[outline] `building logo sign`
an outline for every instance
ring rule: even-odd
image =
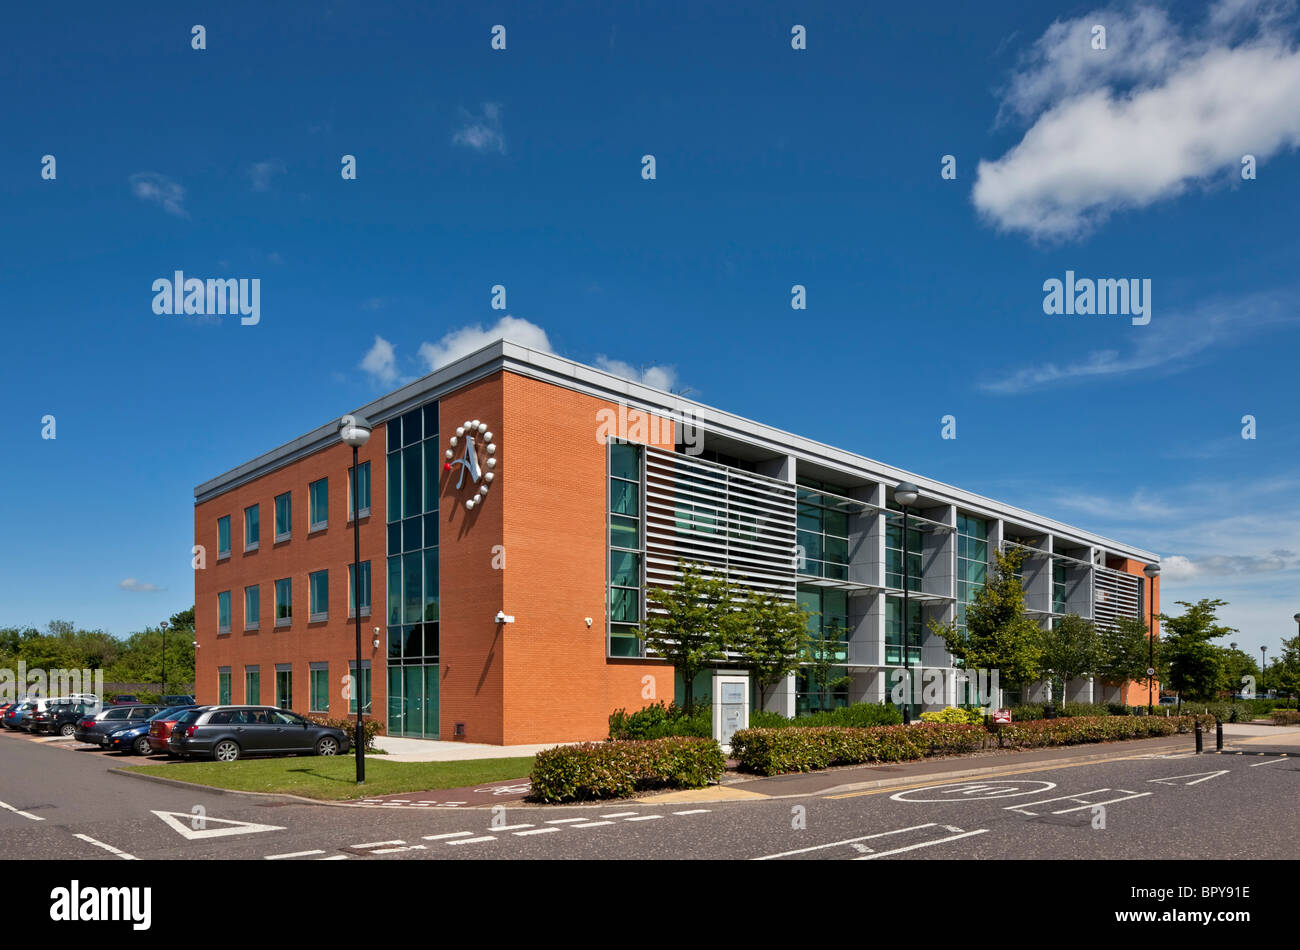
[[[461,491],[468,475],[472,487],[478,485],[477,492],[465,501],[465,508],[472,509],[486,498],[490,484],[494,479],[497,447],[493,440],[493,433],[487,430],[487,425],[479,420],[468,420],[456,429],[456,435],[449,438],[450,447],[445,451],[446,462],[444,468],[449,472],[456,468],[460,469],[456,489]],[[480,443],[486,457],[480,462],[479,451]],[[459,448],[462,453],[460,457],[455,457]]]

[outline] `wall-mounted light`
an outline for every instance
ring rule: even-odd
[[[503,610],[499,610],[495,618],[496,623],[501,624],[506,624],[515,622],[515,617],[512,615],[507,615]]]
[[[373,647],[378,649],[380,645],[380,628],[377,626],[373,628],[374,639],[373,640]]]
[[[585,625],[589,628],[592,626],[593,620],[591,617],[584,618]]]

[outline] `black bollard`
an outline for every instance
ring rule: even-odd
[[[1195,723],[1195,751],[1198,755],[1203,752],[1203,729],[1201,721],[1198,718]]]
[[[1223,724],[1221,720],[1216,720],[1216,752],[1222,753],[1223,748]]]

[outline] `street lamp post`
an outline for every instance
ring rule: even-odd
[[[160,702],[166,695],[166,634],[168,625],[168,621],[163,621],[160,625],[162,637],[162,691],[160,695]]]
[[[1161,570],[1159,565],[1153,563],[1146,566],[1143,571],[1148,580],[1149,625],[1148,630],[1149,651],[1148,674],[1148,715],[1153,715],[1154,641],[1155,637],[1154,622],[1154,583]]]
[[[1265,660],[1267,649],[1267,645],[1262,645],[1261,648],[1261,687],[1263,686],[1263,682],[1266,675],[1266,660]]]
[[[1298,633],[1300,633],[1300,612],[1298,612],[1292,616],[1298,627]],[[1297,688],[1296,695],[1296,701],[1297,709],[1300,710],[1300,688]],[[1298,636],[1297,645],[1300,646],[1300,636]]]
[[[360,590],[359,506],[357,477],[358,473],[358,449],[366,444],[371,434],[370,424],[362,417],[347,415],[340,420],[340,436],[343,442],[352,448],[351,490],[353,531],[354,535],[353,595],[355,627],[356,670],[352,685],[357,709],[355,735],[356,782],[361,785],[365,780],[363,705],[360,688],[362,667],[361,613]]]
[[[908,725],[911,720],[911,695],[913,686],[910,665],[910,603],[909,530],[908,510],[918,500],[918,488],[909,482],[903,482],[895,487],[894,498],[902,508],[903,517],[902,536],[903,582],[902,645],[906,677],[906,690],[903,711],[903,722]]]

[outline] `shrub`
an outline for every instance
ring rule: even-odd
[[[558,747],[538,752],[530,778],[531,785],[530,800],[552,803],[626,797],[641,791],[663,788],[699,788],[721,779],[726,764],[717,741],[692,737],[670,737],[651,740],[620,740]]]
[[[1013,722],[1040,720],[1044,718],[1044,705],[1038,704],[1020,704],[1010,708]]]
[[[350,743],[355,739],[356,723],[355,717],[338,717],[334,718],[316,715],[307,717],[312,721],[322,725],[340,729],[347,735]],[[376,737],[385,733],[383,721],[368,717],[363,720],[363,732],[365,740],[365,749],[369,751],[373,750]]]
[[[834,726],[862,728],[876,726],[894,725],[903,723],[901,714],[892,704],[878,703],[859,703],[835,709],[815,712],[786,721],[787,725],[801,728],[806,727]]]
[[[688,718],[684,710],[672,703],[666,705],[660,701],[629,714],[625,709],[615,710],[609,717],[609,738],[613,740],[642,740],[664,738],[673,736],[711,738],[712,734],[711,708],[707,705],[697,706],[692,716]]]
[[[778,713],[761,710],[750,712],[749,719],[749,728],[785,728],[793,722]]]
[[[1271,713],[1271,717],[1274,724],[1281,725],[1300,725],[1300,711],[1295,710],[1275,709]]]
[[[1066,702],[1059,707],[1061,716],[1068,717],[1091,717],[1112,715],[1107,704],[1102,703],[1076,703]]]
[[[1000,744],[1005,747],[1032,748],[1163,736],[1192,732],[1198,716],[1167,717],[1152,716],[1144,717],[1108,716],[1104,717],[1073,717],[1055,720],[1045,720],[1016,723],[1000,726],[998,730]]]
[[[956,707],[946,707],[945,709],[935,712],[922,712],[920,718],[923,722],[969,724],[982,724],[984,720],[984,712],[979,709],[964,709]]]
[[[817,770],[836,765],[919,759],[925,755],[925,748],[911,727],[898,725],[865,728],[821,727],[740,730],[732,738],[732,755],[739,760],[741,769],[767,775]],[[958,728],[944,723],[941,728]]]

